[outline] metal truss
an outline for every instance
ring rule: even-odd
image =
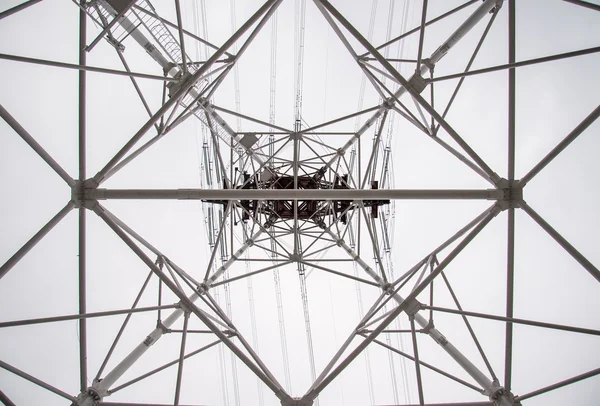
[[[79,61],[72,63],[1,53],[2,64],[23,63],[78,70],[78,174],[72,177],[8,110],[0,104],[0,116],[64,181],[72,192],[67,204],[0,267],[2,279],[71,211],[78,211],[78,312],[65,315],[0,321],[0,332],[26,325],[78,321],[79,391],[66,392],[2,360],[0,367],[78,406],[140,404],[118,401],[122,389],[130,391],[146,379],[169,368],[176,369],[172,405],[179,405],[186,389],[184,377],[195,373],[185,365],[188,359],[206,351],[220,351],[220,365],[206,365],[221,374],[222,384],[234,383],[233,396],[223,387],[222,403],[265,404],[265,391],[284,406],[318,404],[320,394],[363,354],[369,378],[352,385],[373,385],[368,349],[389,351],[393,384],[397,385],[395,361],[409,360],[415,405],[528,405],[527,400],[600,374],[598,368],[526,393],[516,393],[513,370],[514,326],[520,325],[599,337],[600,327],[592,328],[518,317],[515,311],[515,213],[521,210],[543,229],[591,276],[590,283],[600,282],[600,270],[523,199],[526,186],[600,117],[600,105],[591,111],[557,146],[520,179],[515,175],[516,79],[519,68],[598,53],[600,47],[573,50],[545,57],[516,61],[516,0],[467,1],[432,19],[428,14],[428,0],[423,0],[419,25],[378,46],[328,0],[312,1],[323,23],[343,46],[380,101],[352,113],[309,126],[302,116],[304,24],[307,4],[304,0],[296,2],[294,122],[278,123],[275,118],[275,61],[271,61],[271,112],[267,120],[242,112],[237,94],[235,110],[221,102],[220,89],[233,75],[238,83],[238,65],[258,37],[272,24],[272,58],[277,48],[277,12],[284,0],[267,0],[238,29],[233,18],[233,34],[219,45],[213,44],[205,33],[183,29],[182,1],[174,0],[175,21],[162,17],[149,0],[73,0],[73,7],[79,8]],[[210,254],[196,269],[186,269],[110,210],[110,200],[188,200],[202,207],[204,227]],[[465,79],[498,71],[508,71],[507,174],[494,170],[446,117]],[[128,76],[148,118],[95,175],[88,174],[87,121],[90,113],[86,106],[88,73]],[[130,308],[88,312],[87,217],[92,212],[136,255],[149,272]],[[393,235],[396,205],[400,200],[489,201],[488,207],[412,266],[395,275]],[[493,314],[463,307],[448,278],[450,264],[498,217],[507,219],[505,314]],[[157,189],[109,188],[105,183],[165,137],[172,137],[192,121],[200,122],[203,143],[200,147],[201,181],[197,188]],[[488,185],[478,189],[395,189],[391,140],[399,136],[392,126],[399,120],[440,147]],[[355,282],[361,307],[365,291],[370,301],[345,339],[328,360],[314,359],[317,342],[311,320],[309,275],[314,272]],[[291,317],[283,309],[280,278],[283,272],[298,274],[311,382],[307,388],[292,387],[290,355],[285,328]],[[266,292],[258,278],[270,273],[274,276],[279,328],[283,374],[277,374],[258,349],[256,295]],[[89,320],[126,315],[96,373],[88,361]],[[498,16],[508,20],[508,62],[497,66],[471,69]],[[477,394],[479,400],[448,399],[454,403],[430,403],[427,392],[445,390],[426,386],[430,371]],[[131,379],[131,371],[155,350],[154,345],[167,336],[179,335],[177,358]],[[463,72],[439,75],[434,74],[463,38],[473,38],[473,31],[483,32]],[[503,326],[504,364],[492,361],[489,348],[478,337],[474,319],[491,319]],[[146,312],[157,314],[157,324],[140,334],[137,347],[116,353],[124,333],[140,332],[128,326],[131,319]],[[231,291],[241,280],[247,281],[252,332],[237,325],[243,317],[231,310]],[[467,346],[450,331],[440,331],[433,320],[440,314],[452,314],[464,323],[477,352],[462,350]],[[428,55],[424,45],[430,25],[462,15],[453,32],[435,45],[435,51]],[[88,65],[87,60],[106,40],[124,69]],[[126,47],[144,49],[155,73],[134,72],[129,66]],[[418,35],[416,58],[391,58],[389,49],[412,34]],[[460,79],[443,111],[434,101],[434,85],[451,79]],[[249,386],[236,367],[240,363],[257,378],[257,399],[241,399],[240,386]],[[155,108],[141,81],[162,82],[162,102]],[[138,306],[151,282],[158,285],[158,302],[152,306]],[[0,13],[0,19],[14,18],[41,0],[31,0]],[[434,303],[434,282],[451,297],[453,308]],[[198,334],[207,338],[199,348],[189,349],[189,338]],[[1,388],[0,401],[11,406],[11,388]],[[399,70],[399,62],[415,65],[410,78]],[[573,5],[597,11],[599,7],[589,2],[569,0]],[[389,336],[404,333],[408,337],[406,349]],[[204,60],[192,58],[191,47],[201,47]],[[431,355],[427,339],[439,346],[442,352]],[[338,130],[353,119],[358,124],[354,130]],[[241,131],[242,123],[251,124],[252,131]],[[224,361],[230,351],[230,366]]]

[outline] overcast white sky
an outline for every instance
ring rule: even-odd
[[[600,56],[592,55],[522,68],[517,71],[517,149],[516,178],[520,178],[599,104],[600,82],[595,78]],[[526,214],[516,210],[515,317],[599,329],[600,288],[597,282]],[[600,123],[596,122],[530,183],[523,194],[527,202],[596,266],[600,265],[597,177]],[[73,177],[77,172],[77,71],[0,60],[0,102]],[[0,281],[0,321],[77,313],[77,213],[71,213]],[[69,187],[0,119],[0,264],[4,262],[71,198]],[[307,2],[303,103],[303,119],[310,125],[357,111],[361,72],[311,1]],[[104,205],[194,277],[203,278],[210,254],[200,202],[138,201],[108,201]],[[514,338],[513,393],[523,394],[598,367],[600,362],[599,337],[516,325]],[[75,396],[79,391],[78,323],[71,321],[0,329],[0,359]],[[448,122],[498,174],[507,177],[507,73],[502,71],[468,78],[448,116]],[[559,0],[518,0],[517,5],[517,61],[597,46],[600,35],[600,14]],[[149,118],[127,77],[88,73],[88,176],[93,176]],[[447,269],[447,275],[464,309],[503,316],[505,311],[506,277],[506,213],[499,214]],[[394,207],[393,271],[399,276],[492,203],[485,201],[397,201]],[[0,22],[0,53],[77,63],[78,9],[71,1],[47,0]],[[88,213],[88,312],[130,307],[149,270],[94,213]],[[395,114],[391,133],[394,188],[490,188],[489,184]],[[200,124],[189,120],[106,183],[109,188],[191,188],[200,186]],[[307,279],[317,375],[359,321],[355,282],[314,270]],[[186,361],[181,402],[187,404],[235,405],[230,350],[216,347]],[[302,396],[311,383],[297,270],[292,266],[280,270],[293,396]],[[270,22],[239,61],[240,112],[269,121]],[[294,126],[294,1],[284,0],[278,11],[276,124],[289,128]],[[269,271],[252,278],[257,324],[257,350],[279,381],[284,382],[273,274]],[[372,345],[369,352],[376,404],[395,404],[394,385],[399,402],[418,403],[413,363],[393,355],[396,380],[391,379],[388,351]],[[321,405],[362,405],[370,403],[365,358],[361,356],[320,394]],[[171,368],[105,399],[109,401],[172,403],[177,368]],[[395,2],[391,36],[420,24],[420,1],[379,0],[372,43],[384,42],[391,1]],[[0,389],[18,405],[65,405],[65,400],[0,368]],[[88,360],[90,380],[94,377],[122,321],[120,316],[88,320]],[[598,405],[600,378],[596,377],[522,403],[526,405]],[[507,63],[507,5],[501,10],[474,64],[473,69]],[[498,377],[504,377],[504,323],[470,319]],[[481,395],[428,371],[423,371],[426,402],[486,400]],[[119,382],[123,382],[178,357],[180,335],[167,333]],[[459,316],[436,314],[436,327],[481,369],[485,368]],[[220,46],[231,34],[230,2],[205,0],[208,40]],[[487,16],[435,68],[439,76],[463,70],[488,20]],[[108,371],[155,327],[156,313],[134,315],[108,366]],[[246,280],[230,284],[233,322],[252,343]],[[477,6],[471,6],[425,31],[424,55],[429,56]],[[420,359],[472,381],[428,336],[419,336]],[[367,35],[372,1],[331,1],[362,34]],[[160,67],[130,39],[125,41],[125,55],[133,71],[162,75]],[[239,393],[242,405],[258,404],[256,377],[238,360]],[[105,40],[88,55],[88,64],[122,70],[119,58]],[[232,110],[236,109],[233,75],[228,76],[212,102]],[[141,79],[139,83],[153,111],[160,106],[161,82]],[[435,84],[435,104],[442,112],[457,83],[456,79]],[[238,28],[261,4],[261,0],[234,0]],[[185,28],[199,33],[194,8],[200,10],[200,1],[182,0]],[[430,0],[428,15],[433,18],[463,2]],[[175,22],[174,1],[155,0],[153,4],[161,15]],[[454,308],[447,290],[436,280],[436,305]],[[139,306],[156,304],[157,280],[153,277]],[[187,347],[190,351],[212,340],[213,335],[189,334]],[[416,58],[419,37],[413,35],[405,41],[403,57]],[[361,286],[365,311],[378,296],[375,287]],[[363,108],[375,105],[379,98],[368,82]],[[264,405],[277,404],[275,396],[264,386]],[[374,266],[365,231],[363,258]],[[370,150],[373,128],[363,136],[363,152]],[[354,131],[354,119],[335,126],[335,130]],[[400,343],[393,335],[390,341],[412,352],[409,336]],[[88,26],[88,43],[100,32],[91,22]],[[335,269],[352,274],[349,263],[338,263]],[[186,43],[189,55],[199,57],[191,39]],[[244,264],[231,268],[232,276],[247,271]],[[20,1],[4,0],[0,7],[6,10]],[[414,68],[405,64],[399,70],[408,77]],[[175,303],[175,295],[164,294],[164,303]],[[343,252],[332,249],[325,258],[339,257]],[[256,126],[243,121],[243,131],[256,130]],[[332,137],[325,142],[336,145],[346,139]],[[225,308],[223,288],[216,289]],[[204,328],[194,319],[189,328]]]

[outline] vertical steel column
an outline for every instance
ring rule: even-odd
[[[86,179],[86,71],[81,69],[78,73],[78,99],[79,119],[78,123],[79,139],[79,169],[78,173],[79,181],[82,182]],[[87,314],[86,301],[86,207],[79,207],[79,253],[78,257],[79,275],[79,314]],[[80,371],[80,390],[83,391],[88,387],[87,368],[87,320],[84,318],[79,321]],[[87,16],[84,10],[80,8],[79,19],[79,64],[86,67],[86,53],[85,49],[87,24]],[[82,0],[81,4],[84,8],[86,1]]]
[[[508,71],[508,104],[508,175],[509,187],[511,187],[515,177],[515,147],[516,125],[515,121],[516,115],[516,70],[513,68]],[[515,237],[515,209],[509,206],[507,220],[507,274],[506,297],[506,317],[512,318],[514,313],[514,259]],[[508,62],[514,65],[516,58],[516,12],[515,8],[516,4],[515,0],[509,0],[508,9]],[[505,363],[504,384],[506,389],[510,391],[512,386],[512,357],[513,327],[513,323],[506,323],[505,334]]]

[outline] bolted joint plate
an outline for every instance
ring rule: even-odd
[[[509,208],[520,208],[520,203],[523,199],[523,189],[517,180],[509,181],[505,179],[501,179],[501,180],[498,184],[498,188],[501,192],[501,196],[498,201],[500,209],[503,211]]]
[[[77,180],[71,190],[71,198],[77,208],[86,208],[92,210],[97,204],[97,191],[98,185],[93,179],[89,179],[84,181]]]
[[[422,93],[425,88],[427,84],[427,83],[424,78],[419,74],[421,73],[415,73],[408,81],[409,85],[415,92],[419,94]]]
[[[281,404],[283,406],[311,406],[313,405],[313,401],[312,399],[300,398],[289,398],[281,400]]]
[[[99,404],[102,400],[103,396],[93,387],[89,387],[88,389],[80,393],[77,397],[75,401],[71,406],[95,406]]]

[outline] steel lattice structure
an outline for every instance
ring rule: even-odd
[[[238,25],[234,0],[230,2],[231,33],[209,33],[206,5],[175,0],[167,6],[145,0],[74,0],[68,6],[79,14],[78,63],[67,63],[31,55],[1,54],[2,64],[20,66],[39,65],[77,71],[78,174],[69,174],[8,104],[0,105],[7,138],[19,135],[70,188],[68,203],[14,253],[4,250],[0,278],[7,280],[20,272],[18,263],[72,211],[78,212],[77,286],[77,311],[44,318],[20,309],[2,312],[0,340],[25,326],[77,323],[78,379],[68,389],[15,363],[9,351],[2,352],[1,369],[40,387],[52,397],[76,406],[161,404],[164,391],[171,404],[189,403],[317,405],[323,392],[348,374],[343,386],[352,385],[353,399],[326,399],[326,403],[362,404],[369,393],[369,403],[437,405],[523,405],[552,401],[552,394],[598,378],[598,366],[533,388],[527,379],[519,383],[513,370],[516,325],[536,328],[531,342],[544,340],[546,331],[561,331],[567,338],[600,335],[594,303],[583,318],[527,317],[515,313],[515,216],[519,211],[536,223],[576,262],[588,285],[600,282],[599,268],[525,201],[527,185],[582,134],[589,133],[600,113],[596,92],[592,105],[551,150],[518,178],[516,170],[519,68],[575,60],[581,65],[598,63],[599,46],[571,49],[540,57],[517,60],[517,26],[521,2],[510,0],[419,2],[417,27],[407,27],[409,2],[404,2],[402,30],[393,26],[394,2],[389,2],[385,43],[373,39],[377,16],[377,1],[372,2],[370,24],[358,25],[352,2],[304,1],[270,0],[242,8],[248,17]],[[307,22],[317,24],[328,52],[332,41],[345,53],[343,62],[360,74],[359,109],[340,114],[326,115],[327,102],[346,107],[343,88],[323,101],[324,120],[315,122],[303,94],[316,86],[304,53],[316,43],[305,42]],[[485,206],[459,227],[426,245],[420,258],[405,269],[398,256],[412,257],[394,242],[402,238],[396,222],[402,201],[438,201]],[[199,182],[195,187],[153,188],[110,187],[122,173],[172,139],[191,133],[196,142]],[[421,138],[477,179],[472,187],[400,188],[396,142],[407,133]],[[116,148],[91,177],[88,160],[98,151],[86,145],[92,126],[100,122],[102,107],[89,108],[88,79],[93,74],[120,77],[132,87],[140,114],[126,115],[135,107],[117,97],[106,104],[125,115],[119,118],[106,114],[109,132],[134,129],[126,138],[111,141]],[[449,112],[462,87],[474,77],[499,77],[507,104],[501,131],[475,119],[458,129]],[[488,225],[505,222],[504,262],[488,283],[501,279],[501,289],[476,278],[452,280],[450,269]],[[187,233],[185,224],[163,231],[156,225],[173,214],[165,208],[153,220],[131,225],[118,212],[124,208],[175,200],[187,201],[197,211],[188,221],[194,229],[204,228],[202,237]],[[94,239],[86,224],[92,216],[121,241],[120,248],[102,248],[102,257],[118,269],[121,256],[134,254],[147,277],[130,283],[129,277],[92,266],[86,251],[109,237]],[[240,100],[241,61],[253,55],[257,76],[265,72],[269,87],[256,84],[256,102],[244,104]],[[501,132],[506,166],[495,169],[470,132]],[[500,34],[506,47],[494,63],[475,69],[476,59],[501,20],[507,22]],[[598,19],[600,6],[583,0],[554,1],[555,7]],[[0,26],[52,2],[31,0],[0,12]],[[491,303],[500,291],[503,314],[489,312],[485,298],[464,299],[465,289],[489,294]],[[344,303],[342,312],[327,327],[321,314],[325,301]],[[289,48],[294,61],[283,87],[278,47]],[[154,227],[159,235],[173,232],[173,254],[146,235]],[[287,84],[294,111],[280,120],[280,93]],[[20,393],[0,381],[0,400],[9,406]],[[392,382],[384,401],[378,394],[380,375]],[[90,299],[104,282],[114,284],[115,290]],[[169,383],[163,388],[142,386],[156,376]],[[95,319],[115,320],[111,326],[95,327]],[[295,288],[295,310],[284,311]],[[194,366],[188,364],[210,352],[213,357]],[[197,254],[196,262],[177,256],[183,252]],[[415,50],[403,49],[408,38],[415,38]],[[495,321],[489,330],[477,323],[481,319]],[[147,67],[142,74],[132,67],[140,61]],[[160,166],[161,154],[144,164]],[[331,277],[328,300],[323,275]],[[585,347],[592,364],[598,355]],[[184,23],[192,14],[194,28]],[[569,64],[560,74],[572,75]],[[435,229],[435,222],[418,228]],[[284,24],[294,19],[293,30]],[[176,354],[167,364],[161,359]],[[17,275],[7,283],[20,283]]]

